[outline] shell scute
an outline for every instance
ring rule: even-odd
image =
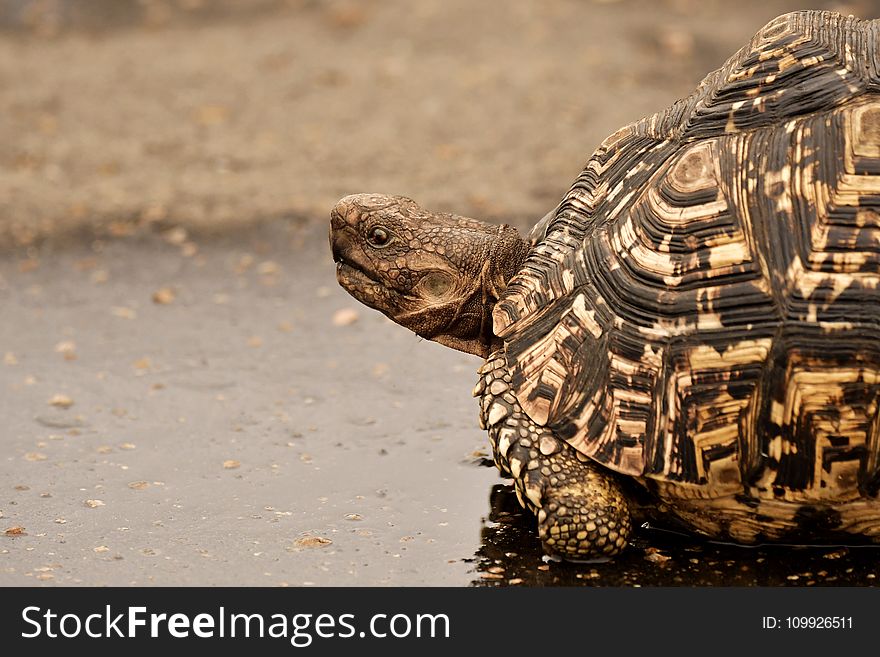
[[[620,472],[669,484],[682,497],[714,497],[741,492],[748,497],[804,502],[856,498],[880,481],[880,340],[880,21],[864,21],[827,12],[788,13],[771,22],[719,69],[705,77],[694,93],[662,112],[619,130],[601,144],[554,213],[541,221],[532,237],[535,246],[494,310],[495,331],[506,341],[504,354],[516,400],[537,424],[548,427],[584,454]]]

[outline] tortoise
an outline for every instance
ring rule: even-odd
[[[474,393],[480,400],[480,425],[489,432],[496,467],[513,478],[520,504],[535,513],[544,550],[553,557],[574,560],[609,559],[626,547],[635,524],[645,519],[683,528],[699,536],[742,543],[880,541],[880,20],[861,20],[826,11],[801,11],[776,17],[694,91],[665,110],[619,129],[600,144],[561,202],[523,238],[514,228],[423,209],[408,197],[365,194],[346,196],[331,211],[330,241],[339,283],[354,297],[425,338],[485,358]]]

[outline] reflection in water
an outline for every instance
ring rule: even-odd
[[[534,517],[519,506],[511,485],[499,485],[493,487],[490,499],[491,510],[482,530],[482,545],[473,559],[478,576],[472,584],[476,586],[870,586],[878,584],[877,576],[880,572],[880,546],[776,546],[744,547],[704,541],[656,529],[640,529],[628,549],[613,561],[597,564],[574,564],[550,562],[545,559],[537,536]]]

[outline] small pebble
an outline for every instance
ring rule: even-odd
[[[646,549],[644,559],[652,563],[665,563],[671,559],[671,557],[660,552],[657,548],[651,547]]]
[[[272,261],[265,261],[259,265],[257,272],[262,275],[267,275],[276,274],[280,271],[280,267],[276,262]]]
[[[353,324],[359,320],[359,312],[352,308],[344,308],[335,312],[332,319],[334,326],[348,326]]]
[[[62,341],[55,345],[54,351],[63,355],[66,360],[75,360],[77,357],[75,352],[76,350],[76,343],[72,341]]]
[[[160,305],[167,305],[173,303],[176,298],[176,291],[170,287],[163,287],[153,292],[152,297],[153,302]]]
[[[332,540],[324,537],[314,536],[307,536],[295,540],[293,545],[297,548],[318,548],[325,547],[332,544]]]
[[[830,552],[823,555],[823,558],[828,559],[838,559],[846,555],[848,552],[847,548],[841,548],[841,549]]]
[[[49,399],[48,404],[52,406],[63,408],[68,408],[72,406],[75,402],[70,397],[64,394],[55,394]]]
[[[126,307],[113,307],[110,313],[119,318],[131,320],[135,319],[137,316],[136,310]]]
[[[188,235],[186,230],[181,227],[176,227],[163,232],[163,237],[166,242],[170,244],[179,246],[186,242]]]

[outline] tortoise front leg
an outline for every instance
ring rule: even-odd
[[[475,396],[481,396],[481,427],[488,429],[496,465],[503,472],[513,477],[517,496],[522,505],[537,515],[539,534],[546,552],[552,556],[579,561],[610,558],[626,547],[632,524],[628,502],[619,484],[604,468],[584,457],[545,428],[535,424],[522,410],[509,388],[510,378],[502,358],[495,353],[480,370],[481,378],[474,392]]]

